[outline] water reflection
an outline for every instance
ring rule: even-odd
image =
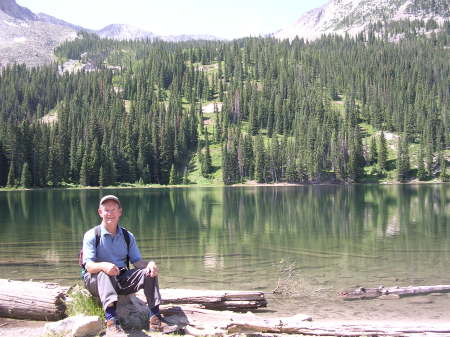
[[[53,279],[71,282],[78,277],[77,256],[83,233],[100,222],[97,212],[99,198],[105,194],[118,194],[125,210],[121,223],[136,235],[144,257],[157,259],[167,274],[166,281],[170,283],[197,286],[223,287],[232,282],[269,290],[276,281],[278,264],[281,259],[291,259],[310,275],[309,283],[322,278],[344,283],[346,277],[354,282],[373,283],[394,273],[407,282],[413,278],[445,280],[444,272],[431,266],[431,262],[443,267],[450,256],[448,233],[450,192],[448,185],[410,185],[378,186],[374,185],[334,186],[214,188],[115,190],[96,190],[0,192],[0,273],[46,279],[50,273]],[[248,283],[249,276],[262,278],[256,283]]]

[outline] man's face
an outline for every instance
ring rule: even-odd
[[[98,210],[99,215],[102,219],[105,225],[112,226],[114,226],[118,224],[120,217],[122,214],[122,210],[118,204],[115,201],[111,200],[106,200],[101,206]]]

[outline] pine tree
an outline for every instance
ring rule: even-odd
[[[197,159],[198,165],[200,168],[200,172],[204,171],[203,170],[204,164],[204,156],[199,142],[199,145],[197,149]]]
[[[404,133],[401,137],[400,136],[398,141],[397,164],[397,177],[398,181],[403,182],[407,179],[410,167],[409,154],[409,146],[407,141],[407,137]]]
[[[51,147],[49,152],[49,156],[47,174],[47,178],[46,178],[48,185],[53,186],[53,187],[58,186],[59,180],[58,182],[57,174],[56,170],[57,170],[55,166],[57,165],[55,158],[55,152],[54,147]]]
[[[88,161],[86,151],[82,159],[82,165],[81,163],[80,173],[79,184],[83,186],[88,186],[89,184],[89,175],[87,167],[88,166],[87,161]]]
[[[262,183],[265,182],[265,172],[266,168],[265,166],[266,162],[265,153],[264,143],[263,139],[261,135],[256,136],[255,149],[255,178],[258,183]]]
[[[289,160],[288,158],[288,162],[286,172],[286,178],[287,182],[292,183],[296,182],[298,179],[296,169],[295,156],[291,156]]]
[[[99,172],[99,176],[98,185],[101,187],[105,186],[105,171],[103,167],[104,166],[101,166]]]
[[[427,142],[425,146],[425,162],[426,174],[431,177],[433,174],[433,158],[432,143]]]
[[[10,166],[8,174],[7,183],[7,187],[13,187],[16,185],[15,172],[15,167],[14,160],[12,160],[10,164]]]
[[[5,186],[7,182],[8,170],[9,169],[6,156],[4,151],[2,143],[0,138],[0,186]]]
[[[421,142],[417,155],[417,159],[418,163],[417,165],[418,169],[417,174],[417,178],[421,181],[425,180],[426,178],[426,173],[425,169],[424,160],[423,147]]]
[[[361,177],[363,175],[364,159],[362,151],[362,146],[361,139],[358,125],[353,130],[351,139],[349,140],[350,144],[349,149],[349,165],[348,169],[349,173],[349,177],[354,181],[358,181]]]
[[[171,166],[169,177],[169,184],[172,185],[176,185],[177,183],[177,176],[174,165],[173,163]]]
[[[447,172],[447,162],[443,153],[442,153],[440,157],[440,178],[442,182],[448,182],[449,180],[449,176]]]
[[[185,185],[189,184],[188,173],[189,173],[187,167],[185,167],[183,177],[183,184]]]
[[[381,172],[383,172],[386,170],[387,154],[387,145],[383,130],[381,132],[378,145],[378,166]]]
[[[208,177],[212,170],[212,160],[210,152],[209,143],[207,134],[208,134],[206,129],[205,140],[205,153],[203,157],[202,155],[201,170],[203,177]]]
[[[23,165],[22,169],[21,178],[21,186],[25,188],[28,188],[32,186],[32,179],[31,174],[28,163],[26,161]]]
[[[371,137],[370,141],[369,154],[369,164],[371,165],[377,162],[378,157],[378,153],[376,144],[376,140],[375,137]]]

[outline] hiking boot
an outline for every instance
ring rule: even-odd
[[[161,318],[156,315],[154,315],[150,317],[149,322],[149,331],[152,332],[161,332],[165,334],[173,333],[174,332],[178,330],[178,326],[176,325],[172,325],[163,318]]]
[[[111,319],[106,321],[106,331],[105,336],[108,337],[126,337],[127,335],[120,325],[119,321],[116,319]]]

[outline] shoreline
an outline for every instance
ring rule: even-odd
[[[295,187],[318,186],[340,186],[363,185],[418,185],[441,184],[450,184],[450,182],[444,182],[439,180],[425,181],[414,180],[406,182],[391,181],[381,182],[355,182],[351,183],[347,182],[332,182],[310,183],[303,184],[299,183],[289,183],[285,182],[275,183],[257,183],[254,181],[248,181],[244,183],[239,183],[230,185],[220,184],[195,184],[159,185],[154,184],[144,185],[139,185],[135,184],[111,186],[71,186],[45,187],[21,188],[14,188],[0,187],[0,192],[27,191],[61,190],[91,190],[114,189],[157,189],[180,188],[212,188],[223,187],[227,188],[240,187]]]
[[[358,326],[362,327],[366,326],[377,327],[387,327],[407,324],[418,325],[430,325],[443,327],[447,327],[449,323],[447,320],[430,320],[432,319],[419,320],[411,318],[403,320],[389,319],[378,319],[374,320],[364,319],[319,319],[315,320],[313,316],[312,322],[332,326],[337,324]],[[45,324],[50,322],[42,321],[24,320],[0,317],[0,325],[1,329],[0,336],[9,337],[17,336],[19,335],[33,337],[40,337],[45,336]],[[141,337],[144,335],[138,330],[127,330],[127,335],[131,337]],[[273,334],[277,336],[283,335],[288,336],[300,336],[293,334],[280,334]],[[331,336],[328,334],[324,334],[322,335],[315,335],[318,336]],[[186,333],[180,336],[187,336]],[[365,334],[361,334],[360,336],[365,336]]]

